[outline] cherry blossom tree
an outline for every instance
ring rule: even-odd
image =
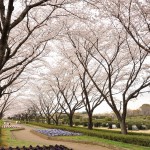
[[[130,37],[134,42],[136,44],[142,49],[148,52],[150,52],[150,38],[149,40],[150,34],[150,24],[149,26],[150,18],[150,2],[147,0],[113,0],[99,1],[95,0],[91,1],[86,0],[87,4],[88,4],[95,9],[100,13],[104,15],[106,21],[111,20],[112,24],[114,24],[119,31],[121,25],[123,31],[130,35]]]
[[[150,2],[146,0],[140,1],[142,0],[123,0],[115,1],[117,0],[113,0],[111,1],[105,1],[104,4],[106,10],[109,15],[113,21],[113,22],[118,21],[122,26],[124,29],[130,36],[137,45],[142,49],[148,52],[150,52],[150,38],[149,40],[150,34]]]
[[[9,87],[14,83],[18,86],[22,86],[21,82],[26,82],[26,81],[30,75],[26,73],[26,76],[23,80],[21,76],[26,70],[28,65],[28,68],[32,62],[37,61],[41,57],[47,55],[51,48],[49,41],[58,35],[62,28],[63,24],[61,25],[57,23],[58,18],[62,16],[66,16],[71,12],[67,8],[75,1],[70,2],[69,0],[52,0],[54,1],[48,0],[27,0],[23,1],[17,0],[1,0],[0,3],[0,97],[3,101],[6,97],[6,92]],[[4,108],[1,106],[2,110]]]
[[[143,93],[145,88],[149,87],[150,83],[149,77],[150,77],[148,58],[149,58],[148,49],[147,50],[149,44],[148,39],[148,31],[146,30],[148,26],[142,26],[145,28],[144,32],[140,32],[140,28],[137,27],[139,33],[143,37],[139,38],[138,34],[133,33],[138,37],[133,38],[131,34],[130,34],[124,30],[125,27],[123,26],[113,18],[111,18],[106,6],[114,7],[108,2],[104,9],[102,3],[98,2],[92,6],[97,6],[98,11],[100,7],[105,10],[103,14],[98,13],[98,17],[96,19],[95,25],[89,24],[81,31],[72,28],[68,35],[72,46],[72,53],[74,53],[90,78],[94,85],[107,103],[112,109],[116,115],[120,123],[121,129],[122,134],[127,134],[126,125],[126,121],[127,107],[129,102],[133,99],[137,98],[140,93]],[[88,60],[86,56],[92,57],[91,65],[86,64],[87,60]],[[121,2],[123,1],[119,1],[118,6]],[[113,9],[113,11],[117,10],[119,9]],[[97,73],[94,72],[98,69]],[[120,16],[123,14],[121,12]]]
[[[103,80],[97,80],[96,76],[93,76],[91,69],[87,67],[84,63],[86,59],[82,52],[78,50],[77,52],[77,56],[80,62],[85,69],[92,81],[95,86],[107,103],[112,109],[116,115],[120,124],[122,133],[125,134],[127,133],[126,126],[126,119],[128,102],[135,98],[139,95],[142,90],[150,85],[149,63],[147,61],[149,57],[147,52],[143,52],[139,46],[133,45],[133,43],[128,40],[126,35],[122,35],[118,34],[118,39],[114,40],[115,41],[109,39],[113,38],[114,39],[113,33],[112,35],[106,31],[106,36],[104,39],[106,40],[105,44],[101,44],[103,39],[98,39],[95,41],[88,40],[92,43],[87,46],[89,47],[83,47],[86,51],[88,53],[92,56],[95,62],[93,62],[99,66],[101,73],[98,78]],[[103,33],[103,38],[105,35]],[[108,37],[109,41],[107,39]]]
[[[81,92],[79,86],[80,88],[80,83],[78,79],[78,76],[76,76],[75,71],[73,66],[68,66],[69,64],[62,60],[60,62],[65,65],[58,65],[55,69],[51,70],[52,74],[49,77],[50,86],[52,87],[53,85],[53,90],[55,93],[60,95],[61,93],[61,96],[58,102],[61,107],[61,108],[63,111],[68,117],[69,121],[69,124],[72,128],[73,124],[73,116],[76,110],[78,110],[82,108],[83,106],[83,102],[81,96]],[[58,93],[56,92],[57,90],[58,92]]]
[[[27,107],[27,109],[26,110],[30,108],[30,110],[32,110],[34,117],[35,121],[40,121],[40,119],[41,119],[43,123],[43,118],[45,118],[47,123],[50,124],[52,123],[52,121],[57,125],[58,125],[60,117],[62,113],[62,110],[58,102],[60,98],[59,96],[57,97],[51,88],[47,88],[46,84],[41,87],[43,88],[39,87],[39,83],[38,85],[37,83],[31,86],[30,85],[31,91],[30,89],[31,94],[28,94],[28,98],[25,100],[25,104]],[[42,82],[45,82],[46,81],[41,78],[39,79],[44,81]],[[29,88],[27,84],[25,88]],[[35,111],[35,116],[34,114]]]
[[[21,74],[25,69],[27,65],[36,60],[39,55],[45,51],[49,40],[53,38],[54,36],[58,34],[59,30],[61,27],[57,25],[57,31],[54,27],[56,28],[54,20],[57,15],[56,11],[63,6],[67,2],[62,0],[57,1],[43,0],[36,1],[36,0],[32,1],[28,0],[24,1],[20,1],[8,0],[7,1],[1,0],[0,3],[0,15],[1,19],[0,24],[0,98],[4,93],[5,89],[9,87],[12,83],[16,81]],[[53,25],[51,24],[53,21]]]
[[[92,118],[94,110],[102,103],[104,99],[103,98],[99,93],[93,84],[86,71],[82,66],[77,58],[77,55],[75,55],[79,52],[74,49],[74,51],[71,47],[71,49],[66,48],[68,47],[63,47],[62,51],[62,56],[69,61],[67,62],[70,63],[76,68],[77,75],[79,79],[80,89],[82,91],[81,95],[85,109],[88,115],[88,129],[92,129],[93,127],[93,123]],[[84,55],[85,59],[84,63],[87,68],[90,64],[91,58],[92,58],[89,54],[85,55],[87,54]],[[74,48],[76,48],[76,47],[75,43],[71,43]],[[69,35],[69,40],[71,40],[73,42],[73,40]],[[97,69],[94,74],[93,76],[97,73],[98,69]]]
[[[5,111],[6,113],[9,109],[10,105],[12,105],[14,99],[12,98],[11,97],[11,93],[7,93],[9,94],[5,94],[2,98],[0,102],[0,119],[2,119],[5,114]]]

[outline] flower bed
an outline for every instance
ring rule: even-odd
[[[23,128],[21,126],[13,125],[2,125],[2,128]]]
[[[6,148],[0,147],[0,150],[72,150],[74,149],[70,149],[63,145],[59,145],[51,146],[53,145],[46,146],[42,146],[42,147],[37,145],[36,147],[32,147],[31,145],[28,147],[24,147],[26,146],[13,148],[12,147]]]
[[[77,133],[68,131],[66,131],[59,129],[36,129],[33,131],[35,131],[42,134],[49,136],[76,136],[81,135],[81,133]]]

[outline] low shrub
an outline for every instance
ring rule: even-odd
[[[139,123],[134,124],[136,125],[139,130],[147,130],[149,128],[147,127],[149,126],[145,125]],[[132,130],[132,125],[135,125],[133,124],[128,124],[128,130]]]
[[[111,129],[112,129],[112,123],[108,123],[108,128]]]
[[[81,123],[79,122],[74,122],[74,125],[77,126],[81,125]]]
[[[144,119],[150,120],[150,116],[148,116]]]
[[[85,128],[86,127],[88,126],[88,122],[82,122],[82,124]]]
[[[128,130],[132,130],[132,125],[130,124],[128,124]]]
[[[100,127],[102,124],[99,122],[95,122],[93,123],[94,127]]]
[[[120,123],[116,123],[116,127],[119,128],[120,128]]]
[[[112,121],[112,118],[108,117],[106,117],[105,120],[106,122],[111,121]]]
[[[147,129],[150,129],[150,124],[145,125],[147,126]]]
[[[106,123],[102,123],[101,126],[103,127],[107,127]]]
[[[146,128],[147,127],[143,128],[145,127],[141,124],[136,124],[137,128],[140,130],[145,130]]]

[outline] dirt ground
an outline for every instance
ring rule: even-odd
[[[111,149],[97,145],[87,144],[78,143],[70,142],[61,141],[49,140],[42,138],[30,132],[30,130],[35,129],[35,127],[32,127],[24,125],[20,125],[20,126],[26,129],[24,130],[16,131],[12,131],[12,134],[13,138],[20,140],[29,141],[35,142],[39,144],[40,145],[48,144],[49,145],[57,145],[55,144],[67,146],[68,148],[72,148],[74,150],[111,150]]]

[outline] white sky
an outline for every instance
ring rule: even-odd
[[[128,104],[128,109],[132,109],[133,110],[137,109],[143,105],[141,104],[150,104],[150,93],[145,94],[147,93],[144,94],[140,96],[135,100],[130,101]],[[100,106],[95,109],[94,114],[108,113],[112,112],[111,108],[108,106],[106,102],[103,102]]]
[[[147,94],[142,95],[144,96],[139,96],[136,100],[132,101],[131,100],[128,104],[128,109],[136,110],[137,109],[143,105],[141,104],[150,104],[150,95],[149,93]],[[108,106],[106,102],[103,102],[100,106],[95,109],[94,114],[99,114],[108,113],[112,112],[111,108]],[[10,115],[15,113],[12,113],[16,111],[16,109],[15,106],[13,110],[13,108],[9,111],[8,112],[6,116],[12,116]],[[78,112],[82,112],[86,110],[85,109],[82,109]],[[21,107],[23,108],[21,103],[20,105],[20,109]],[[19,110],[20,113],[22,111],[20,110]],[[17,111],[18,112],[18,109]]]

